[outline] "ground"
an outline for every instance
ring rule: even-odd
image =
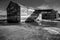
[[[49,28],[40,26],[35,26],[28,24],[23,24],[21,25],[8,25],[2,26],[1,24],[0,29],[0,40],[47,40],[49,38],[46,38],[50,35],[48,31],[47,33],[47,29],[50,28],[48,27]],[[54,27],[50,27],[52,29]],[[56,27],[55,30],[57,30]],[[58,31],[59,31],[59,30],[58,29]],[[50,32],[51,32],[51,31],[50,30]]]

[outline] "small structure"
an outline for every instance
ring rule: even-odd
[[[38,24],[36,20],[38,19],[39,22],[41,20],[42,21],[43,19],[48,20],[54,20],[58,17],[57,13],[58,12],[52,9],[46,9],[42,10],[38,9],[40,10],[35,10],[30,16],[30,18],[29,16],[25,22],[28,23],[33,23],[31,22]],[[39,19],[37,18],[39,17]],[[39,16],[39,15],[40,15],[41,16]],[[53,23],[52,22],[52,24],[53,24]]]
[[[17,3],[10,1],[10,2],[7,8],[7,22],[10,23],[19,23],[20,21],[20,7]]]

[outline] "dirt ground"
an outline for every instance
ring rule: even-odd
[[[23,24],[21,25],[10,25],[0,26],[0,40],[47,40],[50,34],[48,34],[50,33],[46,31],[48,30],[44,30],[48,28],[44,27],[44,28],[40,26],[35,26],[28,24]]]

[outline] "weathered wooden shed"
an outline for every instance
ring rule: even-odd
[[[45,20],[43,19],[48,20],[55,20],[57,17],[57,11],[56,11],[52,9],[41,9],[43,10],[39,9],[37,10],[36,10],[27,18],[25,22],[28,23],[32,23],[39,24],[37,22],[38,20],[40,24],[42,20],[43,21]],[[56,23],[52,22],[54,23],[50,22],[54,25]],[[45,23],[44,24],[48,22],[44,22],[41,24]],[[39,16],[40,15],[42,16]],[[39,18],[38,19],[38,17],[39,17]],[[36,20],[37,20],[37,21],[36,22]]]
[[[7,22],[10,23],[19,23],[20,21],[20,5],[17,4],[17,3],[10,1],[10,2],[7,8],[6,7],[7,11]]]

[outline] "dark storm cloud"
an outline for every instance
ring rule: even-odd
[[[26,6],[30,6],[35,7],[44,3],[44,0],[12,0],[14,1],[18,1],[18,3],[19,3]]]
[[[35,7],[45,4],[46,5],[53,6],[57,5],[55,6],[60,6],[60,0],[19,0],[18,2],[22,4],[23,5]]]
[[[49,10],[49,8],[57,10],[60,12],[60,0],[45,0],[45,2],[41,5],[36,7],[39,8],[41,8],[44,9],[42,8],[47,9],[48,8]]]
[[[60,0],[0,0],[0,9],[6,9],[6,8],[9,3],[9,1],[13,1],[17,3],[19,3],[25,6],[30,7],[41,8],[39,7],[46,8],[51,8],[60,10]]]
[[[28,7],[32,6],[30,7],[35,7],[43,4],[44,0],[0,0],[0,9],[6,9],[7,5],[8,5],[9,1],[13,1],[21,4],[25,6],[30,6]]]

